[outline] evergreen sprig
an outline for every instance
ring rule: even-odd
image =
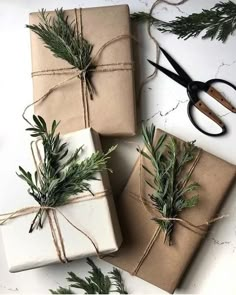
[[[151,25],[154,25],[158,27],[166,23],[167,22],[165,22],[154,17],[148,13],[139,11],[141,12],[136,12],[131,14],[130,16],[132,21],[139,23],[150,22]]]
[[[36,126],[26,129],[31,132],[31,136],[42,140],[43,151],[44,157],[43,161],[39,166],[39,174],[36,170],[33,177],[31,173],[19,166],[20,173],[17,175],[29,185],[28,193],[43,207],[57,207],[65,204],[71,196],[87,191],[91,193],[89,181],[92,180],[98,180],[96,177],[96,173],[105,170],[109,170],[106,166],[107,161],[110,157],[111,152],[116,148],[115,146],[110,148],[106,154],[97,151],[87,158],[79,162],[80,154],[83,150],[83,146],[79,147],[72,155],[68,157],[67,143],[62,141],[59,133],[56,133],[56,129],[59,124],[54,120],[50,130],[48,130],[46,123],[42,117],[33,115],[33,119]],[[44,209],[39,209],[39,210],[34,219],[30,228],[30,232],[32,232],[36,225],[42,228]]]
[[[138,149],[141,155],[148,159],[151,162],[153,169],[152,171],[143,165],[143,167],[148,174],[152,177],[152,182],[145,180],[149,186],[153,188],[154,192],[149,196],[153,205],[164,218],[176,218],[180,212],[186,208],[193,208],[198,202],[198,195],[195,194],[188,198],[185,197],[187,193],[192,193],[200,186],[195,182],[187,184],[191,176],[190,172],[185,172],[184,170],[187,164],[193,160],[196,154],[197,148],[194,146],[194,142],[184,143],[181,146],[174,138],[170,136],[168,142],[166,134],[161,135],[157,143],[155,140],[155,135],[156,129],[153,124],[149,127],[142,127],[142,133],[143,139],[147,152],[143,150]],[[172,243],[171,236],[174,226],[174,221],[168,220],[161,220],[157,218],[152,219],[158,223],[165,234],[165,241],[168,239],[170,245]]]
[[[87,263],[91,266],[91,271],[89,271],[89,277],[85,277],[85,279],[80,278],[76,274],[72,272],[68,272],[69,276],[67,279],[68,282],[70,282],[70,287],[68,288],[59,287],[56,291],[50,290],[51,294],[66,294],[65,292],[71,292],[67,294],[74,294],[76,294],[70,288],[75,288],[84,290],[86,294],[108,294],[111,292],[116,292],[120,294],[128,294],[124,286],[123,280],[121,274],[119,270],[113,267],[113,271],[109,273],[112,276],[104,275],[101,270],[101,269],[97,267],[91,259],[87,258]],[[111,286],[115,286],[116,288],[114,291]]]
[[[54,56],[65,60],[71,65],[75,68],[81,70],[85,70],[85,76],[80,78],[85,79],[85,81],[91,96],[94,91],[94,88],[91,82],[91,73],[87,70],[95,67],[91,63],[91,54],[93,49],[93,45],[88,42],[81,34],[77,32],[77,26],[75,21],[69,22],[68,18],[69,17],[65,15],[65,11],[61,8],[55,10],[55,17],[50,17],[44,8],[40,12],[40,23],[37,25],[27,25],[25,26],[35,33],[44,41],[45,47],[52,51]]]
[[[201,32],[206,31],[202,38],[204,39],[208,38],[213,39],[215,38],[220,41],[225,42],[230,35],[232,35],[236,28],[236,3],[229,1],[227,2],[220,2],[210,9],[203,9],[201,13],[194,13],[187,16],[176,17],[176,19],[169,22],[165,22],[155,18],[144,12],[135,13],[130,16],[134,21],[141,22],[145,22],[147,21],[154,25],[162,32],[169,32],[175,34],[180,38],[186,39],[198,36]]]
[[[109,273],[111,276],[111,278],[113,281],[112,285],[116,288],[115,291],[116,292],[120,294],[128,294],[128,293],[124,285],[123,278],[122,280],[121,272],[116,268],[112,268],[114,269],[110,272]]]

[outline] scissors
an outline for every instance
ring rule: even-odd
[[[206,135],[211,136],[219,136],[227,133],[227,129],[225,125],[204,102],[200,100],[199,96],[199,92],[202,91],[206,92],[209,95],[230,111],[236,114],[236,108],[231,105],[219,91],[212,87],[212,84],[217,83],[223,83],[231,87],[236,90],[235,86],[229,82],[221,79],[213,79],[206,81],[208,82],[193,81],[189,76],[166,51],[162,48],[160,48],[161,51],[165,56],[177,73],[172,72],[165,68],[149,60],[148,61],[155,67],[161,71],[169,77],[178,83],[186,88],[189,99],[187,109],[189,118],[192,124],[201,132]],[[221,128],[221,132],[217,133],[210,133],[202,129],[197,123],[194,118],[193,113],[193,107],[195,107],[213,121]]]

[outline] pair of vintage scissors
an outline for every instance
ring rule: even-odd
[[[216,116],[212,110],[210,110],[204,102],[200,100],[199,95],[199,91],[204,91],[226,108],[232,112],[236,114],[236,108],[231,105],[219,91],[212,87],[212,84],[217,83],[223,83],[231,87],[236,90],[235,86],[229,82],[221,79],[212,79],[204,83],[199,81],[193,81],[189,76],[177,63],[163,48],[160,48],[161,52],[163,53],[177,73],[172,72],[165,68],[149,60],[148,61],[155,67],[161,71],[169,77],[186,88],[188,95],[189,99],[188,106],[188,115],[190,120],[195,127],[201,132],[207,135],[212,136],[219,136],[225,134],[227,131],[225,124]],[[195,107],[222,128],[221,133],[210,133],[202,129],[197,123],[194,118],[193,113],[193,107]]]

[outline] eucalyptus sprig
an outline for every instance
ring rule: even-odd
[[[199,186],[199,184],[195,182],[188,184],[191,176],[190,172],[186,172],[185,169],[186,165],[193,160],[196,154],[197,150],[193,142],[185,143],[181,146],[171,135],[167,141],[168,136],[164,133],[156,142],[155,137],[156,129],[153,124],[149,127],[142,127],[142,133],[143,139],[147,152],[138,148],[139,153],[150,161],[152,166],[151,171],[147,166],[143,165],[143,167],[147,173],[151,176],[152,180],[150,181],[146,180],[147,184],[153,189],[153,193],[149,195],[151,201],[153,205],[164,218],[177,218],[180,212],[186,208],[193,208],[198,202],[198,197],[197,193],[186,199],[186,194],[196,191]],[[153,218],[154,221],[159,224],[165,235],[165,242],[167,238],[170,245],[172,242],[171,235],[174,228],[174,221],[170,220],[161,220],[157,218]]]
[[[116,146],[111,147],[106,154],[99,151],[97,151],[87,158],[81,161],[79,160],[81,152],[83,151],[83,146],[79,147],[71,156],[67,156],[68,152],[67,143],[62,141],[59,133],[56,133],[56,129],[59,124],[54,120],[50,130],[48,130],[45,120],[40,116],[35,116],[34,114],[33,119],[35,126],[26,129],[31,132],[31,136],[42,140],[44,158],[34,175],[19,166],[20,173],[17,175],[29,185],[28,193],[38,202],[41,207],[57,207],[65,204],[71,196],[87,191],[91,193],[89,181],[92,180],[98,180],[96,177],[96,173],[105,170],[110,170],[106,168],[107,161],[116,147]],[[33,231],[35,227],[43,228],[43,216],[46,210],[40,208],[31,225],[29,233]]]
[[[91,62],[91,54],[93,49],[93,45],[88,42],[78,31],[76,21],[69,22],[68,18],[69,17],[65,15],[65,11],[61,8],[55,10],[55,17],[50,17],[44,8],[39,12],[40,18],[40,23],[37,25],[27,25],[25,26],[35,33],[44,41],[45,47],[52,51],[55,57],[63,59],[67,61],[71,65],[75,68],[79,69],[80,71],[84,70],[84,76],[81,76],[81,79],[85,79],[88,88],[91,95],[94,93],[94,88],[91,82],[91,74],[88,70],[95,67]]]
[[[204,9],[199,13],[193,13],[188,16],[177,17],[173,20],[169,22],[165,22],[158,19],[152,16],[148,13],[142,12],[135,13],[131,15],[132,19],[137,22],[149,22],[157,27],[158,30],[162,32],[169,32],[174,34],[178,36],[178,38],[188,39],[189,38],[198,36],[201,32],[206,31],[202,38],[204,39],[208,38],[213,39],[215,38],[220,41],[225,42],[230,35],[232,35],[236,28],[236,3],[229,1],[226,2],[220,2],[210,9]]]
[[[113,271],[109,272],[109,275],[104,275],[101,270],[101,269],[97,267],[91,259],[87,258],[87,263],[91,266],[92,270],[89,273],[89,277],[85,277],[85,279],[80,278],[73,272],[68,272],[69,276],[67,280],[70,284],[69,288],[60,287],[56,290],[49,290],[53,294],[75,294],[71,288],[75,288],[84,290],[86,294],[108,294],[112,292],[116,292],[120,294],[128,294],[124,286],[124,283],[122,278],[121,273],[118,269],[114,268],[113,267]]]

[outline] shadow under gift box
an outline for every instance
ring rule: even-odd
[[[104,44],[119,36],[127,36],[108,45],[95,60],[95,72],[92,72],[92,76],[91,81],[96,91],[92,100],[88,97],[82,95],[81,82],[79,77],[65,83],[50,93],[50,95],[44,100],[35,104],[35,113],[42,116],[46,120],[47,124],[51,124],[52,120],[62,121],[59,127],[60,132],[64,134],[82,129],[87,127],[91,127],[102,135],[123,136],[130,136],[135,135],[136,127],[136,108],[133,70],[134,70],[132,51],[132,41],[131,37],[129,9],[128,5],[119,5],[114,6],[91,8],[66,10],[65,14],[68,18],[69,22],[75,21],[76,15],[78,28],[80,33],[80,24],[82,24],[83,36],[89,43],[93,45],[92,58],[94,57]],[[75,75],[76,71],[69,71],[65,70],[72,67],[69,63],[62,59],[55,57],[51,51],[44,46],[43,42],[36,34],[30,31],[31,41],[32,71],[34,101],[42,97],[53,87],[57,84]],[[39,13],[30,13],[30,25],[39,24]],[[55,12],[49,12],[50,17],[55,17]],[[59,68],[64,70],[57,71]]]
[[[178,286],[182,277],[204,237],[204,231],[200,235],[186,228],[178,223],[175,223],[174,230],[172,235],[173,245],[169,246],[163,243],[164,238],[164,234],[161,232],[155,236],[158,230],[158,225],[150,218],[154,217],[145,209],[140,197],[140,156],[136,163],[126,186],[118,200],[117,207],[124,241],[119,251],[114,254],[114,257],[105,257],[104,260],[113,264],[169,292],[173,293]],[[235,179],[236,171],[236,167],[217,157],[204,151],[201,151],[199,160],[193,171],[191,178],[191,182],[196,182],[200,184],[198,191],[199,195],[199,203],[195,207],[183,210],[180,215],[181,218],[190,222],[195,225],[199,225],[209,221],[216,216],[218,210]],[[148,195],[154,191],[145,183],[145,179],[152,182],[149,174],[142,168],[142,187],[143,197],[150,202]],[[143,157],[142,162],[150,171],[154,171],[149,161]],[[156,135],[156,140],[164,132],[158,129]],[[186,171],[190,169],[192,162]]]
[[[89,236],[96,244],[99,253],[104,254],[111,253],[118,250],[122,240],[114,204],[107,173],[107,171],[95,175],[100,181],[93,180],[89,182],[91,191],[95,194],[87,199],[65,205],[58,208],[69,220],[72,223]],[[53,240],[48,218],[45,220],[43,229],[36,229],[31,233],[28,232],[33,219],[36,215],[34,213],[11,220],[1,227],[6,256],[10,272],[17,272],[44,266],[51,264],[60,262]],[[67,222],[58,212],[57,216],[65,248],[66,256],[69,260],[73,260],[85,257],[96,255],[96,249],[88,238]],[[69,152],[69,156],[78,148],[84,144],[80,159],[82,160],[90,156],[97,150],[101,150],[100,140],[98,134],[89,128],[69,134],[62,137],[68,144]],[[26,191],[25,196],[11,196],[0,203],[1,213],[12,211],[31,206],[36,206],[38,205]],[[96,197],[96,193],[104,193],[104,197]],[[84,193],[76,195],[82,197]],[[89,195],[86,191],[85,195]]]

